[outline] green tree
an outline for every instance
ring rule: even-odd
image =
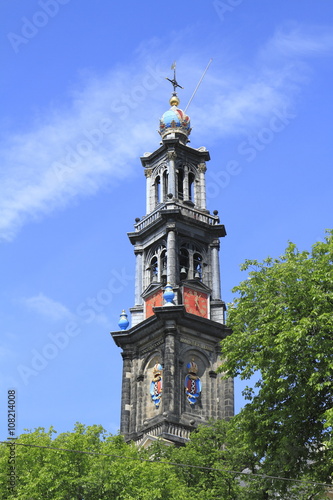
[[[101,426],[86,426],[77,422],[73,431],[61,434],[53,439],[55,432],[52,428],[47,432],[42,428],[21,435],[16,441],[16,470],[17,488],[13,491],[8,490],[7,465],[9,453],[7,444],[0,445],[0,500],[10,499],[23,500],[149,500],[183,500],[189,492],[186,483],[180,479],[174,466],[154,460],[151,452],[139,449],[133,444],[126,444],[122,436],[114,436],[107,434]]]
[[[290,242],[283,256],[277,259],[267,258],[261,263],[255,260],[247,260],[241,268],[248,273],[248,278],[232,290],[238,295],[229,309],[228,324],[234,333],[222,342],[223,371],[228,376],[250,379],[255,372],[261,375],[254,388],[247,388],[244,393],[249,402],[233,421],[234,438],[239,447],[251,452],[250,470],[254,473],[258,471],[268,474],[292,478],[308,477],[321,482],[330,483],[333,470],[332,452],[333,396],[333,232],[329,231],[324,242],[315,243],[311,252],[297,250],[296,246]],[[253,498],[271,498],[271,489],[290,490],[290,484],[274,482],[266,481],[265,486],[260,485],[262,494]]]
[[[245,492],[241,486],[241,482],[238,473],[240,464],[236,457],[232,446],[228,441],[228,430],[229,422],[222,420],[213,422],[208,426],[199,426],[198,430],[192,433],[190,440],[183,448],[168,448],[166,452],[169,456],[171,462],[181,464],[177,468],[177,473],[180,479],[185,482],[189,489],[191,498],[201,500],[212,500],[216,499],[231,500],[241,500],[246,498]]]
[[[300,500],[309,500],[311,492],[317,492],[316,488],[309,488],[308,485],[289,483],[286,496],[276,496],[276,482],[262,478],[263,471],[259,469],[251,448],[247,443],[235,438],[236,433],[232,423],[217,421],[208,426],[202,426],[192,434],[190,440],[185,447],[178,448],[158,442],[147,450],[140,450],[132,443],[126,444],[121,436],[113,436],[105,433],[101,426],[85,426],[77,423],[73,432],[64,433],[52,439],[55,432],[52,428],[47,433],[43,428],[21,435],[18,439],[16,448],[17,482],[17,490],[11,493],[6,488],[6,464],[8,457],[7,445],[0,446],[0,474],[1,480],[0,499],[35,500],[152,500],[182,500],[189,497],[194,500],[255,500],[267,498],[280,498]],[[323,497],[313,496],[317,500]],[[256,464],[252,471],[251,464]]]
[[[0,490],[0,499],[14,498],[20,500],[40,499],[65,500],[80,500],[84,498],[84,491],[86,487],[86,477],[91,466],[92,456],[87,454],[61,451],[60,448],[83,451],[100,451],[101,443],[100,437],[103,432],[102,426],[86,427],[77,423],[73,432],[61,434],[54,439],[52,439],[56,433],[52,427],[48,432],[41,428],[23,434],[17,439],[15,448],[16,460],[16,490],[9,493],[5,487]],[[6,462],[8,454],[7,445],[1,445],[0,468],[2,472],[3,485],[6,485]],[[59,452],[50,448],[59,448]]]

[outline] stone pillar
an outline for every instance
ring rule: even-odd
[[[212,283],[212,300],[221,300],[221,291],[220,276],[219,255],[219,251],[220,245],[218,240],[215,240],[211,245],[211,261]]]
[[[223,380],[224,388],[224,414],[225,412],[224,418],[228,420],[232,417],[234,416],[234,379],[230,378],[229,379]]]
[[[176,344],[176,357],[175,357],[177,364],[175,364],[176,369],[177,373],[175,373],[175,382],[176,380],[178,394],[176,394],[175,403],[175,415],[181,416],[184,410],[183,408],[184,404],[184,381],[185,377],[184,370],[184,360],[179,358],[179,344],[177,341],[178,347]]]
[[[167,282],[171,284],[172,286],[176,285],[177,281],[176,276],[176,261],[177,263],[176,254],[176,234],[173,228],[174,227],[168,228],[167,239]]]
[[[198,167],[200,178],[200,201],[199,205],[201,209],[206,209],[206,190],[205,173],[207,169],[205,163],[201,163]]]
[[[136,262],[135,283],[135,305],[141,305],[143,302],[141,295],[142,291],[143,279],[143,264],[142,266],[143,258],[143,253],[141,249],[135,249],[134,252],[136,256]]]
[[[212,371],[209,371],[209,381],[211,389],[210,396],[209,413],[210,417],[211,418],[216,419],[218,418],[217,411],[217,405],[218,399],[216,387],[217,385],[217,374],[214,370],[210,370]]]
[[[123,362],[122,394],[121,414],[120,433],[126,436],[130,433],[130,424],[131,402],[131,389],[132,367],[132,354],[128,352],[122,352]]]
[[[151,169],[147,169],[143,172],[145,172],[146,180],[146,214],[150,213],[153,209],[152,205],[153,197],[151,181],[152,170]]]
[[[141,373],[136,377],[137,389],[137,405],[136,403],[137,408],[137,412],[136,416],[137,420],[137,428],[143,421],[144,408],[143,407],[144,403],[143,384],[144,379],[144,375]]]
[[[138,428],[137,412],[138,408],[138,393],[137,372],[137,368],[138,360],[132,358],[131,372],[130,377],[131,390],[130,395],[131,404],[130,411],[129,425],[130,433],[137,432]]]
[[[201,180],[200,175],[197,170],[196,172],[193,183],[193,200],[192,200],[195,204],[196,208],[200,209],[202,208],[202,204],[201,197],[202,199],[201,190]]]
[[[169,414],[174,413],[175,407],[175,401],[177,389],[176,390],[175,383],[176,379],[175,374],[175,367],[176,359],[175,346],[176,324],[171,325],[166,327],[165,332],[165,340],[164,363],[164,370],[163,393],[163,411]]]
[[[167,194],[172,193],[173,197],[177,197],[176,184],[176,172],[175,165],[176,153],[174,150],[170,150],[167,155],[168,159],[168,179],[169,183],[168,187],[169,193]]]

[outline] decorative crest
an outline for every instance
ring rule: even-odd
[[[150,385],[150,393],[152,401],[157,409],[159,408],[161,402],[163,387],[163,382],[162,378],[163,366],[157,361],[153,368],[153,378]]]
[[[185,379],[185,391],[189,404],[193,406],[197,403],[201,393],[201,382],[199,377],[197,374],[199,368],[192,357],[191,363],[190,361],[186,366],[188,373]]]

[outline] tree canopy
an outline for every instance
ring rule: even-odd
[[[312,480],[330,483],[333,470],[332,438],[333,410],[333,265],[333,231],[328,231],[324,242],[315,243],[311,252],[298,250],[293,243],[289,244],[284,254],[278,258],[267,258],[262,262],[247,260],[241,268],[248,273],[248,278],[233,289],[237,296],[229,309],[228,324],[234,333],[222,343],[224,363],[222,367],[227,376],[239,376],[243,379],[249,379],[256,371],[260,377],[254,388],[248,388],[243,392],[249,402],[233,420],[233,429],[239,444],[252,452],[253,466],[268,474],[293,478],[308,474]]]
[[[0,466],[0,477],[2,486],[0,490],[0,499],[35,500],[98,500],[102,499],[119,500],[168,500],[180,500],[186,497],[186,486],[176,474],[175,467],[148,461],[147,451],[138,449],[134,444],[126,444],[121,436],[111,436],[100,426],[86,426],[77,422],[73,432],[63,433],[56,437],[54,429],[47,430],[40,428],[22,435],[18,438],[16,446],[16,490],[8,491],[7,469],[8,449],[6,444],[1,445]]]
[[[8,446],[4,444],[0,445],[0,479],[2,486],[0,490],[0,499],[35,500],[152,500],[182,500],[187,497],[196,500],[211,500],[215,499],[238,500],[244,497],[237,495],[240,489],[239,478],[227,468],[231,465],[229,449],[225,447],[228,422],[220,421],[193,434],[193,438],[186,447],[180,449],[157,442],[148,449],[140,449],[132,443],[126,444],[121,436],[108,435],[101,426],[86,426],[77,422],[73,431],[57,435],[53,427],[47,431],[43,427],[21,435],[16,442],[16,488],[12,491],[6,489],[7,475]]]
[[[187,497],[196,500],[257,500],[271,498],[309,500],[313,492],[317,493],[321,490],[310,484],[289,482],[286,496],[277,496],[277,491],[281,491],[278,481],[263,476],[250,448],[235,437],[231,423],[224,421],[216,421],[193,432],[190,441],[183,447],[166,446],[163,442],[157,442],[148,449],[138,449],[133,443],[126,444],[121,436],[108,435],[101,426],[86,426],[78,423],[72,432],[61,433],[58,437],[52,427],[48,432],[43,427],[21,435],[16,442],[16,490],[8,490],[7,466],[9,453],[7,443],[0,446],[0,500],[109,500],[182,500]],[[314,496],[316,500],[327,498],[324,496]]]

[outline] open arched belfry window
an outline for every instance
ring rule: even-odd
[[[199,279],[201,282],[203,278],[203,263],[204,265],[203,252],[199,247],[192,243],[186,242],[181,245],[179,252],[179,276],[181,281],[187,279]]]
[[[166,247],[164,243],[162,243],[150,251],[147,257],[147,264],[146,272],[147,270],[146,278],[147,276],[146,285],[147,286],[151,283],[159,283],[166,284],[167,272],[167,256]]]

